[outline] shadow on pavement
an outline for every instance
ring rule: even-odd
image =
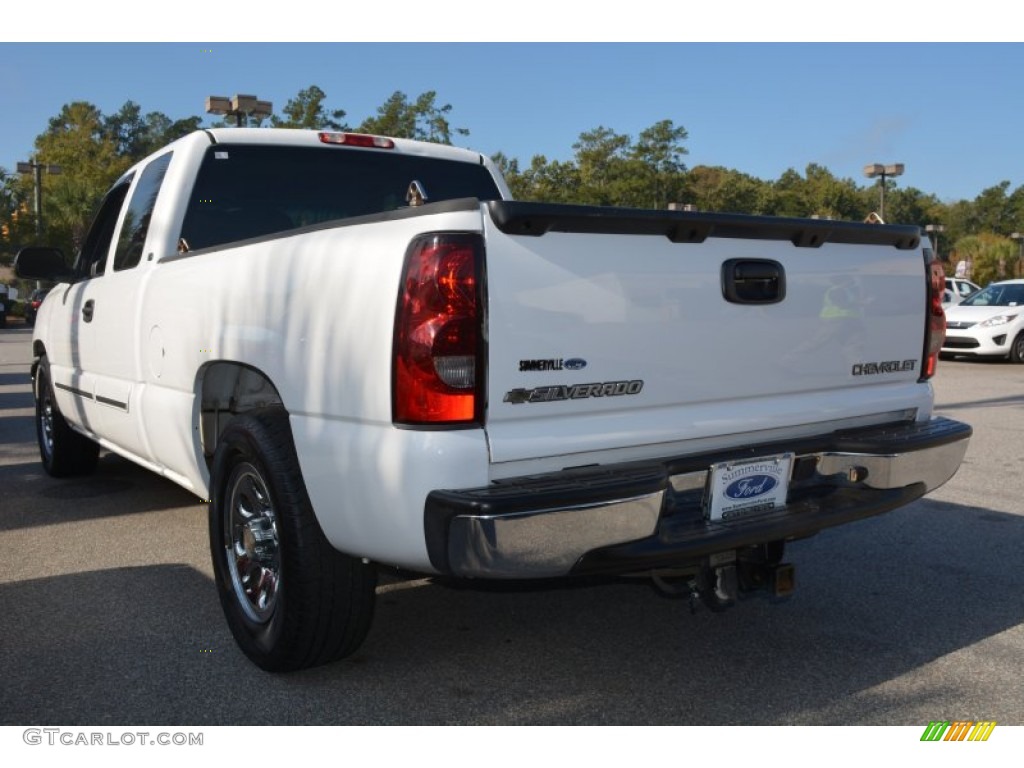
[[[576,589],[473,590],[448,588],[423,580],[393,583],[379,589],[377,618],[364,647],[347,661],[287,676],[266,675],[243,658],[228,635],[211,582],[192,567],[165,565],[99,571],[0,585],[0,613],[6,621],[0,651],[0,718],[6,723],[214,725],[233,724],[919,724],[913,717],[949,717],[950,701],[960,703],[957,674],[928,675],[929,665],[953,663],[946,658],[1024,622],[1023,517],[925,499],[899,512],[828,532],[791,546],[789,559],[797,564],[798,592],[783,604],[750,598],[726,613],[690,612],[687,601],[664,599],[643,583],[620,583]],[[1017,697],[1017,711],[967,711],[1006,724],[1024,724]],[[989,690],[1020,683],[996,679]],[[963,669],[962,675],[983,676],[985,669]],[[1001,658],[998,669],[1014,666]]]
[[[15,366],[0,366],[0,387],[5,386],[24,386],[28,397],[31,401],[31,379],[30,370],[27,365],[19,365]],[[5,368],[12,368],[17,367],[17,371],[3,370]]]
[[[118,516],[135,515],[153,511],[201,504],[196,496],[171,482],[115,454],[102,454],[94,474],[82,477],[57,479],[46,475],[35,452],[30,463],[0,465],[0,488],[5,489],[3,502],[0,506],[0,531]]]
[[[1015,396],[1005,397],[963,402],[944,404],[940,406],[936,406],[936,411],[948,411],[963,410],[981,407],[997,407],[1009,405],[1019,405],[1024,404],[1024,395],[1017,395]]]

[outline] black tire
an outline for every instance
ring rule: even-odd
[[[36,428],[42,463],[46,472],[53,477],[67,477],[92,473],[96,468],[100,445],[70,428],[58,408],[51,381],[48,360],[44,355],[39,362],[35,378]]]
[[[1024,332],[1020,332],[1016,337],[1012,343],[1009,355],[1009,362],[1018,364],[1024,362]]]
[[[220,600],[230,629],[242,651],[258,666],[270,672],[286,672],[326,664],[356,652],[370,628],[375,603],[376,569],[362,560],[342,554],[330,545],[317,521],[303,483],[286,412],[278,407],[251,411],[231,421],[219,439],[211,476],[212,495],[209,520],[212,561]]]

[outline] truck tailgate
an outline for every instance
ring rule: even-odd
[[[496,202],[485,209],[488,299],[488,383],[487,432],[492,463],[559,457],[560,466],[573,466],[573,455],[733,435],[737,445],[745,435],[764,435],[785,427],[792,436],[867,419],[927,417],[927,385],[918,383],[924,339],[927,291],[918,228],[736,216]]]

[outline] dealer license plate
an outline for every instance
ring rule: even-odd
[[[710,521],[726,521],[747,515],[778,509],[785,506],[786,502],[794,454],[788,453],[748,460],[727,462],[712,465],[706,505],[706,515]]]

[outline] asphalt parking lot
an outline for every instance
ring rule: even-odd
[[[379,590],[376,622],[362,649],[347,661],[281,677],[254,668],[236,648],[220,614],[206,545],[206,507],[185,491],[113,455],[103,455],[96,475],[62,482],[48,478],[39,465],[28,376],[30,330],[10,325],[0,338],[0,724],[220,725],[237,724],[563,724],[916,725],[938,719],[995,720],[1002,725],[1024,725],[1024,553],[1024,365],[943,361],[935,380],[938,413],[972,423],[976,432],[962,468],[949,484],[907,508],[790,545],[787,559],[796,564],[798,589],[781,604],[756,597],[720,615],[660,596],[644,581],[534,589],[467,589],[421,580],[390,579]]]

